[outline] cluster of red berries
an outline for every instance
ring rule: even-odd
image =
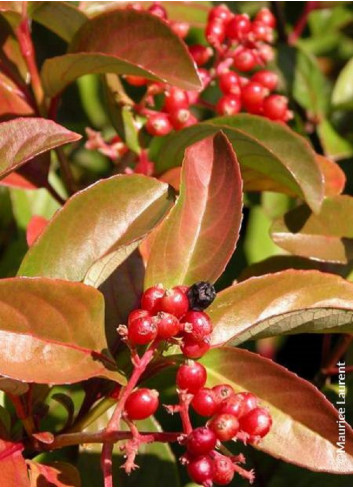
[[[220,442],[226,442],[232,440],[240,440],[244,442],[256,443],[268,433],[272,424],[272,420],[268,410],[259,406],[257,397],[249,392],[235,393],[232,387],[226,384],[217,385],[211,389],[205,387],[207,376],[206,369],[199,362],[189,361],[178,369],[176,383],[179,391],[184,392],[192,397],[191,406],[199,415],[210,418],[206,426],[193,429],[186,439],[186,454],[182,457],[182,461],[187,464],[187,468],[189,475],[194,482],[208,486],[214,483],[218,485],[227,485],[232,481],[235,471],[252,482],[254,476],[253,471],[246,471],[237,465],[246,462],[242,455],[230,457],[221,454],[215,450]]]

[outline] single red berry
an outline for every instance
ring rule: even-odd
[[[162,19],[167,19],[167,13],[165,9],[160,3],[161,2],[154,2],[147,10],[152,14]]]
[[[267,409],[257,407],[239,419],[240,429],[248,434],[252,437],[263,437],[269,432],[272,425],[272,419]]]
[[[212,8],[209,13],[208,20],[209,22],[214,20],[216,19],[221,21],[225,23],[225,24],[229,22],[232,19],[233,15],[231,11],[229,9],[225,4],[221,4]]]
[[[225,37],[225,28],[224,23],[220,20],[216,18],[215,19],[210,21],[207,25],[205,33],[207,41],[208,41],[211,46],[216,46],[218,47],[224,41]]]
[[[247,14],[238,14],[233,17],[229,22],[226,29],[226,35],[229,39],[236,40],[240,41],[244,39],[251,30],[251,22]]]
[[[173,315],[169,313],[163,312],[159,312],[154,319],[157,326],[157,334],[158,338],[163,339],[168,339],[172,337],[177,335],[181,330],[181,326],[178,319]]]
[[[178,318],[184,316],[187,312],[189,308],[189,301],[187,295],[177,286],[167,290],[166,291],[160,302],[160,307],[162,311],[172,314]]]
[[[150,315],[150,314],[147,310],[141,309],[135,309],[129,314],[128,319],[128,326],[136,319],[140,318],[149,317]]]
[[[210,417],[216,412],[217,406],[215,395],[212,389],[207,388],[203,388],[198,391],[194,396],[193,401],[192,399],[191,405],[196,412],[198,414],[205,417]]]
[[[182,39],[184,39],[187,35],[190,29],[190,25],[188,23],[184,22],[182,22],[174,21],[170,23],[170,26],[173,31],[176,35]]]
[[[213,460],[213,482],[218,485],[222,486],[226,486],[231,483],[233,479],[235,470],[234,465],[232,461],[229,457],[222,455],[217,455]]]
[[[251,27],[251,32],[254,40],[258,41],[262,41],[270,43],[273,42],[273,32],[272,28],[261,22],[257,21],[254,21]]]
[[[279,80],[278,81],[278,76],[275,72],[268,70],[261,70],[257,72],[251,77],[251,81],[259,83],[270,90],[274,90],[277,88]]]
[[[140,317],[130,322],[128,329],[128,340],[131,345],[145,345],[153,341],[157,336],[157,328],[151,316],[145,317]]]
[[[255,395],[250,392],[243,392],[236,395],[242,396],[243,401],[242,410],[240,416],[243,416],[258,407],[258,399]]]
[[[148,116],[146,124],[146,129],[151,135],[156,136],[163,136],[169,134],[173,128],[168,115],[164,113],[160,112],[155,113]]]
[[[139,420],[144,419],[154,414],[158,408],[159,402],[159,395],[156,390],[152,390],[145,388],[141,388],[131,393],[127,399],[125,405],[125,410],[128,417],[132,420]]]
[[[238,419],[243,413],[245,405],[245,398],[242,393],[238,393],[232,395],[226,399],[221,403],[218,412],[219,413],[235,415]]]
[[[239,82],[239,76],[233,71],[223,72],[219,77],[219,82],[220,90],[225,94],[231,94],[235,95],[240,96],[241,92]]]
[[[251,49],[244,48],[240,48],[242,49],[237,50],[234,55],[234,62],[233,60],[234,67],[240,71],[245,72],[251,71],[256,65],[257,64],[257,60],[255,55]]]
[[[200,456],[190,461],[187,466],[187,471],[189,476],[195,483],[203,485],[208,486],[212,485],[213,465],[211,458],[207,456]]]
[[[184,315],[182,319],[183,330],[186,338],[194,339],[192,340],[197,341],[201,341],[211,333],[213,328],[211,320],[209,316],[205,312],[199,311],[195,311],[191,310]]]
[[[192,57],[198,66],[202,66],[206,64],[210,59],[213,54],[213,49],[208,46],[204,46],[200,44],[197,44],[189,46],[189,51]]]
[[[288,107],[288,99],[280,95],[274,94],[265,98],[263,105],[263,112],[264,116],[272,120],[285,120],[286,118]]]
[[[209,454],[215,447],[217,442],[217,438],[213,431],[206,427],[198,427],[191,432],[187,439],[186,444],[187,450],[190,454],[194,456],[205,455]]]
[[[188,337],[184,337],[183,345],[181,346],[181,350],[184,356],[191,359],[196,359],[200,358],[208,352],[210,348],[210,337],[206,337],[200,342],[196,341],[191,338],[187,336]]]
[[[239,423],[238,419],[234,416],[230,414],[217,414],[209,421],[208,426],[212,430],[213,430],[217,438],[221,441],[229,441],[234,438],[237,434],[239,430]]]
[[[247,111],[251,113],[258,114],[262,112],[264,99],[268,94],[268,89],[262,85],[258,83],[254,82],[249,82],[242,90],[242,102]]]
[[[189,105],[189,100],[187,92],[177,87],[172,86],[167,90],[165,98],[165,109],[169,112],[175,111],[182,108],[188,108],[190,104]]]
[[[216,106],[216,110],[218,114],[223,115],[231,116],[236,114],[240,112],[241,108],[241,100],[239,96],[235,95],[226,95],[222,97],[221,97],[218,102]]]
[[[230,385],[226,384],[221,384],[213,387],[212,390],[214,392],[216,400],[218,406],[220,406],[222,402],[223,402],[231,396],[234,395],[234,391],[232,387]]]
[[[191,393],[195,393],[201,389],[205,385],[207,378],[207,372],[204,366],[198,362],[190,361],[189,363],[181,365],[178,370],[176,378],[176,384],[178,388],[182,390],[186,390]]]
[[[263,8],[256,14],[255,19],[255,21],[257,21],[261,22],[269,27],[274,28],[276,27],[276,19],[269,9],[265,8]]]
[[[197,118],[193,115],[189,109],[179,109],[175,111],[170,113],[170,119],[173,125],[174,129],[179,130],[180,130],[195,124],[198,122]],[[190,99],[188,95],[188,99],[190,102]]]
[[[141,308],[147,310],[152,316],[161,310],[159,306],[161,298],[164,296],[165,290],[161,285],[157,285],[149,288],[143,293],[141,300]]]
[[[146,78],[135,75],[125,75],[125,79],[130,85],[135,86],[145,86],[147,83],[148,82]]]
[[[263,43],[265,44],[260,44],[257,49],[257,52],[259,56],[264,63],[268,63],[274,60],[274,51],[270,45]]]

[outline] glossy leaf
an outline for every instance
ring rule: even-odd
[[[1,390],[12,395],[19,396],[23,395],[24,394],[28,391],[29,387],[26,383],[16,380],[3,377],[0,377],[0,390]]]
[[[352,84],[353,70],[353,58],[348,61],[340,73],[337,79],[333,90],[332,97],[332,104],[337,107],[341,107],[348,108],[353,106],[353,88]]]
[[[4,73],[0,73],[0,120],[5,121],[15,117],[33,115],[34,111],[33,107],[27,101],[24,94],[18,86],[8,77]]]
[[[124,382],[124,378],[115,370],[115,363],[108,351],[104,331],[104,302],[101,294],[94,289],[81,284],[42,278],[11,278],[0,281],[0,336],[3,347],[0,363],[0,374],[20,381],[52,384],[73,383],[96,376],[103,376]]]
[[[338,164],[332,160],[328,158],[318,154],[316,156],[316,160],[319,166],[324,177],[325,185],[325,196],[331,196],[338,195],[342,193],[345,187],[346,182],[346,178],[345,174]]]
[[[328,262],[345,264],[353,258],[353,198],[349,196],[333,196],[325,199],[319,214],[313,214],[308,207],[304,205],[290,211],[282,217],[276,220],[271,227],[271,236],[273,240],[277,245],[295,255]]]
[[[255,447],[275,457],[291,463],[314,471],[336,473],[353,473],[353,429],[345,422],[346,443],[344,452],[339,455],[337,446],[338,436],[338,413],[333,406],[316,387],[279,365],[258,355],[245,350],[234,348],[223,348],[218,350],[213,350],[204,358],[204,362],[207,367],[210,385],[224,383],[232,385],[236,391],[250,391],[259,397],[264,406],[268,407],[273,418],[273,424],[270,433]]]
[[[32,276],[45,276],[77,281],[84,280],[91,285],[98,287],[138,245],[139,240],[147,234],[163,217],[172,204],[167,185],[150,178],[138,175],[126,176],[119,175],[98,182],[71,197],[49,223],[40,237],[27,253],[19,270],[19,275]]]
[[[186,150],[184,162],[181,189],[177,203],[158,230],[155,235],[146,270],[145,287],[161,282],[167,287],[179,284],[191,284],[199,280],[208,280],[213,282],[221,275],[233,252],[238,239],[242,216],[242,186],[240,172],[236,157],[227,139],[221,132],[195,144]]]
[[[82,137],[78,134],[72,132],[48,119],[36,118],[16,118],[18,119],[0,123],[0,177],[6,175],[17,168],[21,166],[31,159],[40,154],[62,145],[75,141]]]
[[[53,462],[50,464],[42,464],[29,459],[27,463],[29,467],[29,474],[31,483],[31,487],[55,486],[56,487],[78,487],[81,485],[79,472],[74,466],[66,462]]]
[[[301,196],[316,213],[319,209],[324,195],[323,176],[315,158],[315,154],[305,140],[285,126],[268,120],[262,117],[244,114],[231,117],[219,117],[183,130],[168,136],[157,155],[156,171],[163,172],[172,167],[180,165],[186,147],[203,138],[213,134],[222,129],[234,147],[242,169],[250,169],[283,186],[296,195]]]
[[[30,487],[30,482],[28,478],[26,463],[22,455],[23,447],[21,443],[16,443],[9,441],[0,440],[0,486],[5,487]]]
[[[221,345],[227,343],[237,345],[247,340],[286,334],[306,333],[339,332],[353,333],[353,284],[338,276],[314,271],[285,270],[286,271],[255,277],[230,287],[219,293],[216,299],[207,312],[211,316],[214,326],[212,345]]]
[[[70,53],[65,55],[49,59],[44,63],[42,71],[42,79],[45,91],[50,96],[56,95],[77,78],[88,73],[105,73],[134,74],[166,82],[188,90],[199,90],[201,86],[194,64],[185,45],[172,31],[167,24],[149,13],[126,9],[122,9],[101,14],[84,24],[75,36],[70,47]]]

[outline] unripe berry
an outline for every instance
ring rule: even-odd
[[[148,82],[146,78],[135,75],[125,75],[125,79],[127,82],[128,83],[133,86],[145,86],[147,83]]]
[[[213,467],[212,461],[210,457],[206,456],[200,456],[190,461],[187,466],[187,471],[189,476],[195,483],[203,485],[208,486],[212,485]]]
[[[155,318],[155,322],[157,326],[157,334],[158,338],[163,339],[168,339],[172,337],[177,335],[180,331],[181,327],[178,319],[174,315],[164,312],[159,312]]]
[[[247,110],[247,111],[251,113],[258,114],[262,113],[263,107],[263,103],[265,98],[268,94],[268,89],[262,85],[258,83],[254,82],[249,82],[242,90],[242,100],[243,104]]]
[[[248,434],[252,437],[263,437],[269,432],[272,425],[272,419],[267,409],[262,408],[258,407],[249,412],[245,416],[241,417],[239,421],[240,425],[240,429]]]
[[[242,48],[238,50],[237,50],[235,54],[234,55],[234,59],[233,63],[234,67],[240,71],[246,72],[250,71],[256,66],[257,62],[256,56],[255,55],[252,50],[246,48]]]
[[[207,378],[207,372],[204,366],[198,362],[190,361],[190,363],[182,365],[179,367],[176,378],[176,384],[178,388],[182,390],[186,390],[190,393],[195,393],[201,389],[205,385]]]
[[[208,352],[210,348],[210,337],[206,337],[200,342],[194,340],[187,335],[184,339],[183,344],[181,347],[181,350],[184,356],[191,359],[196,359],[200,358]]]
[[[210,59],[213,54],[213,52],[212,48],[198,44],[193,45],[189,46],[189,51],[192,57],[198,66],[202,66],[206,64]]]
[[[209,417],[213,415],[216,411],[217,405],[214,393],[212,389],[204,388],[198,391],[194,396],[193,401],[192,399],[191,405],[196,412],[198,414],[205,417]]]
[[[153,321],[152,317],[146,316],[148,317],[140,317],[130,322],[128,329],[128,340],[131,345],[145,345],[153,341],[157,336],[157,328]]]
[[[141,307],[146,310],[152,315],[153,315],[160,311],[160,299],[164,296],[165,290],[162,286],[158,285],[149,288],[144,292],[141,298]]]
[[[207,41],[213,46],[219,47],[218,46],[224,41],[225,37],[225,28],[224,23],[216,18],[208,23],[206,29],[205,33]]]
[[[217,113],[221,115],[225,115],[230,116],[234,115],[240,112],[241,108],[241,101],[240,96],[236,95],[226,95],[222,97],[221,97],[218,102],[216,108]]]
[[[217,442],[217,438],[213,431],[206,427],[200,427],[193,430],[188,437],[186,443],[187,451],[194,456],[205,455],[209,454],[215,447]]]
[[[195,341],[201,341],[212,332],[212,328],[213,329],[210,317],[205,313],[201,311],[189,311],[183,316],[182,321],[183,329],[186,337],[194,340]]]
[[[271,28],[275,28],[276,26],[276,20],[274,16],[269,9],[265,8],[263,8],[256,14],[255,19],[255,21],[257,21],[261,22]]]
[[[234,395],[234,391],[232,387],[230,385],[226,384],[221,384],[213,387],[212,390],[214,392],[216,401],[218,406],[220,406],[222,402],[223,402],[231,396]]]
[[[241,92],[239,82],[239,76],[233,71],[223,72],[219,77],[219,82],[220,90],[225,94],[231,94],[235,95],[240,96]]]
[[[214,20],[216,19],[221,21],[225,23],[226,24],[232,19],[233,15],[231,11],[229,9],[225,4],[221,4],[216,6],[211,9],[209,13],[208,20],[209,22]]]
[[[231,39],[240,41],[244,39],[251,30],[251,22],[247,14],[238,14],[233,17],[229,22],[227,26],[226,33],[226,37]]]
[[[151,135],[156,136],[163,136],[169,134],[173,128],[168,115],[164,113],[160,112],[156,112],[156,113],[148,115],[148,118],[146,124],[146,129]]]
[[[154,2],[147,10],[152,14],[162,19],[167,19],[167,13],[165,9],[160,3],[161,2]]]
[[[129,314],[128,319],[128,326],[135,320],[139,318],[150,317],[150,313],[146,310],[142,309],[135,309]]]
[[[222,486],[226,486],[231,483],[233,479],[235,470],[234,465],[232,461],[229,457],[222,455],[217,455],[213,460],[213,482],[218,485]]]
[[[239,423],[238,419],[234,416],[230,414],[217,414],[209,421],[208,426],[215,434],[217,438],[221,441],[229,441],[234,438],[237,434],[239,430]]]
[[[125,410],[127,415],[129,419],[134,420],[139,420],[144,419],[154,414],[158,408],[159,402],[158,398],[159,394],[156,390],[152,390],[145,388],[141,388],[131,393],[127,399],[125,405]]]
[[[265,98],[263,105],[263,112],[264,116],[272,120],[285,120],[286,118],[288,107],[288,99],[283,96],[274,94]]]
[[[276,89],[278,85],[278,76],[275,72],[268,70],[260,70],[253,75],[251,79],[254,82],[260,83],[262,85],[272,91]]]
[[[172,86],[167,90],[165,98],[165,109],[169,112],[175,111],[182,108],[189,108],[189,100],[187,92],[177,87]]]

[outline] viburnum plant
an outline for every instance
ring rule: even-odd
[[[277,485],[350,485],[349,474],[353,474],[353,430],[349,423],[353,296],[352,272],[353,202],[341,159],[353,156],[353,146],[345,128],[352,109],[351,77],[353,65],[349,60],[335,82],[335,73],[353,52],[338,49],[353,18],[350,8],[307,1],[298,19],[282,2],[256,4],[252,2],[150,2],[0,2],[0,245],[0,486],[15,486],[184,485],[191,482],[204,486],[238,484]],[[324,55],[330,52],[331,70],[312,54]],[[329,36],[322,46],[322,33]]]

